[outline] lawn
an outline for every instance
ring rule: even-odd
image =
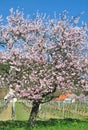
[[[37,122],[36,127],[32,128],[31,127],[27,127],[27,120],[28,120],[31,108],[30,106],[28,107],[24,105],[21,103],[16,103],[16,107],[15,111],[16,115],[15,114],[15,119],[13,122],[10,117],[8,121],[0,121],[0,130],[88,130],[88,117],[86,116],[82,117],[82,116],[76,113],[75,114],[74,116],[73,113],[69,113],[68,111],[65,111],[65,115],[64,115],[65,117],[63,118],[63,113],[54,106],[53,106],[49,104],[45,105],[47,106],[42,106],[37,118]],[[1,113],[0,118],[6,119],[6,116],[11,113],[11,107],[9,112],[8,109],[8,108],[12,106],[9,105],[7,109],[7,110],[3,111],[3,113]],[[7,111],[7,113],[5,112]]]
[[[33,127],[27,127],[26,125],[27,121],[12,121],[0,122],[0,130],[88,130],[88,122],[86,121],[79,120],[75,119],[70,119],[71,118],[67,119],[51,119],[44,121],[37,120],[37,124],[36,127],[32,128]]]

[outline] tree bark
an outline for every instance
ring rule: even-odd
[[[35,101],[33,101],[32,107],[30,115],[28,122],[28,126],[35,126],[36,124],[36,119],[39,109],[39,107],[40,103]]]

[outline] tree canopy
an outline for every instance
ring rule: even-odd
[[[1,85],[3,80],[4,85],[8,86],[14,89],[16,93],[15,93],[18,98],[24,98],[33,101],[33,104],[38,104],[51,100],[55,91],[58,90],[62,92],[70,91],[71,92],[76,92],[77,90],[84,91],[88,91],[88,81],[87,77],[88,73],[88,57],[87,59],[88,54],[86,50],[88,49],[88,34],[87,25],[85,24],[79,27],[78,25],[79,17],[74,17],[68,18],[65,10],[62,14],[60,18],[55,18],[51,19],[45,16],[46,15],[40,16],[42,15],[37,14],[34,19],[28,18],[24,18],[24,13],[17,10],[16,9],[15,13],[13,9],[10,10],[10,16],[7,17],[7,24],[5,25],[4,26],[1,22],[0,29],[0,42],[6,44],[6,50],[4,51],[0,51],[0,63],[4,64],[5,65],[9,65],[9,72],[6,72],[4,75],[0,74],[0,78],[2,79],[0,81]]]

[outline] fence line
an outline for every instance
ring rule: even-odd
[[[39,113],[38,118],[44,119],[51,118],[81,118],[88,117],[88,104],[81,102],[69,103],[57,102],[51,101],[51,102],[43,104],[41,104],[41,106],[39,110]],[[16,102],[24,106],[23,108],[29,113],[30,113],[32,105],[31,104],[31,103],[25,100],[19,100]],[[0,110],[1,114],[3,111],[4,110],[8,107],[8,103],[7,105],[4,101],[0,101]],[[16,120],[16,115],[15,115],[14,116]],[[16,108],[16,105],[15,106]],[[12,111],[11,112],[12,114]],[[16,114],[16,111],[15,113]]]

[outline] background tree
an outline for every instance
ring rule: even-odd
[[[84,26],[78,27],[77,24],[79,20],[79,17],[73,17],[69,19],[66,16],[66,10],[62,13],[60,18],[49,19],[48,17],[37,14],[34,19],[24,18],[24,16],[23,12],[18,11],[17,9],[15,13],[12,8],[10,11],[10,16],[7,17],[7,24],[5,25],[1,25],[0,28],[0,42],[6,44],[6,50],[4,51],[0,51],[0,62],[5,65],[9,65],[9,70],[5,74],[1,74],[1,78],[0,83],[4,83],[4,86],[10,87],[14,89],[16,94],[17,98],[23,98],[33,102],[32,103],[32,109],[30,114],[29,121],[28,121],[30,125],[34,125],[35,123],[37,114],[39,109],[39,105],[42,103],[47,102],[51,100],[54,98],[54,94],[57,90],[61,92],[77,92],[77,90],[83,91],[88,89],[87,77],[88,71],[88,63],[87,52],[85,52],[85,47],[87,50],[88,46],[88,37],[86,23]]]

